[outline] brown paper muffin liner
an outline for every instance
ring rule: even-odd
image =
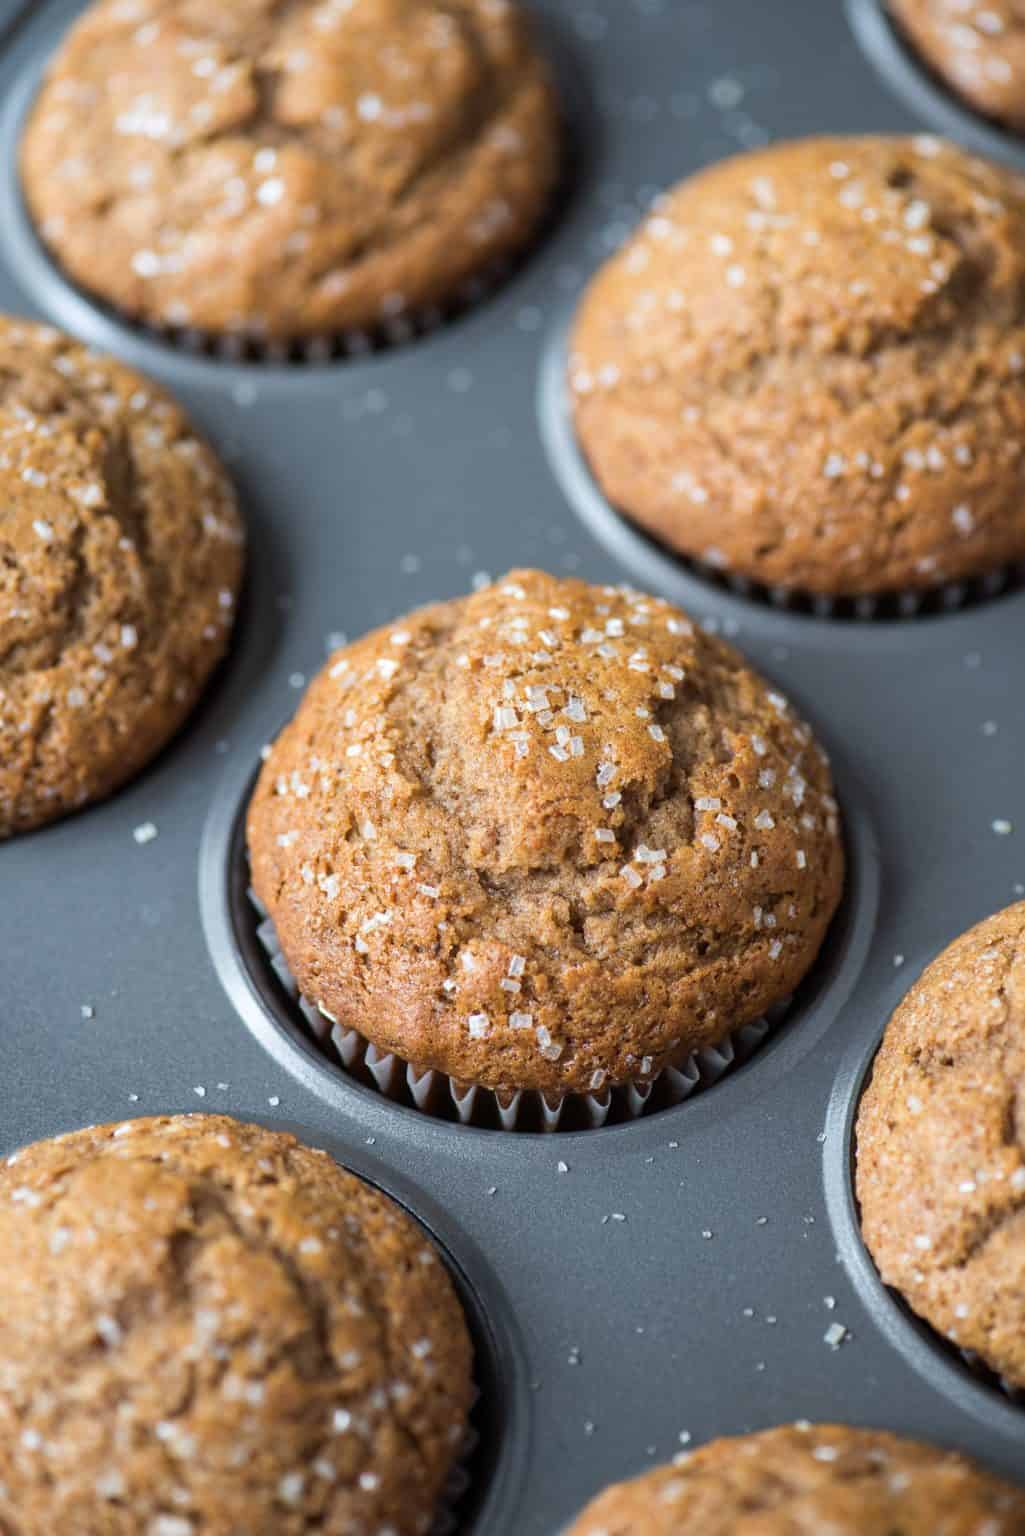
[[[458,1456],[450,1472],[429,1529],[429,1536],[457,1536],[464,1522],[462,1507],[473,1484],[473,1459],[480,1445],[480,1436],[472,1423],[472,1418],[480,1402],[480,1391],[475,1384],[470,1409],[470,1418]]]
[[[961,1348],[947,1340],[943,1340],[947,1345],[968,1368],[977,1381],[982,1385],[999,1392],[1013,1404],[1020,1408],[1025,1408],[1025,1388],[1017,1386],[1006,1378],[996,1374],[983,1358],[973,1351]]]
[[[496,1091],[475,1084],[460,1082],[434,1069],[420,1069],[396,1055],[379,1050],[354,1028],[303,996],[282,952],[272,920],[251,888],[248,898],[260,920],[255,934],[279,983],[300,1014],[307,1031],[324,1055],[357,1082],[373,1087],[390,1100],[426,1114],[465,1125],[511,1131],[546,1131],[591,1129],[632,1119],[681,1103],[714,1084],[751,1057],[790,1011],[792,998],[785,998],[757,1019],[738,1028],[717,1044],[692,1052],[680,1066],[666,1068],[647,1081],[613,1086],[587,1095],[569,1094],[554,1100],[534,1090]]]
[[[909,619],[959,611],[1025,586],[1025,561],[1016,562],[975,577],[921,589],[856,596],[830,596],[808,593],[799,588],[769,587],[748,578],[673,551],[656,539],[658,546],[668,557],[680,563],[702,581],[746,599],[760,602],[785,612],[806,614],[822,618],[864,621]]]
[[[356,359],[421,340],[492,297],[508,280],[549,228],[548,221],[522,255],[507,257],[460,285],[446,303],[402,312],[382,319],[378,326],[347,330],[296,339],[267,340],[255,332],[214,333],[188,326],[155,325],[125,311],[107,307],[111,316],[152,340],[195,357],[233,364],[304,367]]]
[[[568,379],[568,321],[555,331],[542,363],[539,403],[543,435],[554,473],[569,502],[599,541],[636,572],[643,566],[646,586],[659,580],[649,573],[653,562],[682,573],[719,592],[786,613],[853,622],[909,620],[955,612],[983,603],[1005,593],[1025,588],[1025,558],[1000,565],[972,577],[937,582],[914,589],[898,589],[860,595],[824,595],[796,586],[769,584],[731,569],[728,565],[683,552],[606,495],[577,434]],[[617,525],[645,548],[625,551],[612,529]]]

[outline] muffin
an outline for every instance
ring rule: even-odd
[[[955,941],[925,972],[889,1021],[860,1107],[857,1124],[857,1188],[864,1238],[885,1282],[900,1292],[913,1309],[962,1350],[971,1351],[1014,1388],[1025,1388],[1025,1139],[1022,1116],[1025,1091],[1025,904],[1018,904],[992,917]]]
[[[570,1529],[569,1536],[824,1536],[968,1536],[1022,1536],[1025,1531],[1025,1495],[962,1457],[880,1431],[801,1423],[734,1439],[719,1439],[669,1465],[607,1490],[586,1509]]]
[[[1025,131],[1025,4],[1020,0],[888,0],[892,15],[933,71],[976,111],[1002,121],[1018,132]]]
[[[114,360],[95,355],[48,328],[0,318],[0,837],[43,823],[108,794],[139,771],[173,735],[190,712],[228,641],[242,569],[242,527],[232,487],[213,454],[165,392]]]
[[[226,6],[190,0],[97,0],[71,30],[51,66],[28,122],[21,147],[22,184],[30,213],[56,260],[76,282],[120,310],[152,325],[286,341],[379,327],[448,303],[528,240],[549,204],[560,160],[557,111],[546,70],[517,7],[508,0],[240,0]]]
[[[842,891],[843,851],[827,760],[806,727],[730,647],[695,627],[669,603],[628,591],[519,570],[482,592],[425,608],[338,651],[310,686],[294,719],[270,749],[248,811],[248,839],[254,890],[272,919],[287,962],[307,999],[401,1060],[489,1090],[534,1090],[555,1099],[654,1078],[759,1016],[793,991],[814,961]]]
[[[598,273],[582,300],[572,332],[569,375],[572,410],[582,451],[609,501],[675,550],[720,570],[758,583],[830,598],[921,590],[1002,569],[1025,555],[1025,182],[933,138],[814,139],[779,145],[712,166],[661,197],[633,240]]]
[[[461,1448],[471,1396],[471,1347],[462,1313],[442,1262],[413,1221],[383,1195],[291,1137],[219,1116],[180,1116],[87,1129],[30,1146],[0,1170],[0,1241],[5,1258],[5,1293],[0,1325],[0,1527],[28,1536],[236,1536],[300,1536],[314,1528],[325,1536],[418,1536],[429,1529],[443,1486]]]

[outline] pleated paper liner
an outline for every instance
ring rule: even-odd
[[[749,579],[682,556],[672,556],[703,580],[731,593],[788,612],[849,621],[889,621],[951,613],[977,605],[1025,586],[1025,560],[972,578],[921,589],[848,597],[834,597],[815,595],[784,587],[767,587]]]
[[[938,1330],[924,1317],[913,1309],[901,1292],[888,1284],[885,1288],[888,1295],[913,1328],[952,1363],[967,1370],[977,1384],[999,1395],[1017,1407],[1025,1410],[1025,1388],[1019,1387],[997,1373],[974,1351],[960,1347],[957,1342]]]
[[[379,325],[287,340],[269,339],[256,332],[240,329],[218,334],[184,324],[158,324],[104,302],[98,295],[80,288],[60,267],[55,256],[46,249],[45,259],[109,321],[129,329],[141,339],[197,359],[223,364],[299,368],[355,360],[423,339],[492,297],[526,259],[536,241],[532,241],[527,253],[505,259],[460,286],[447,302],[383,317]]]
[[[465,1433],[459,1456],[450,1472],[429,1530],[429,1536],[459,1536],[465,1526],[466,1504],[474,1483],[474,1462],[481,1443],[481,1437],[473,1423],[473,1417],[480,1404],[481,1394],[476,1385],[470,1411],[470,1422]]]
[[[821,595],[796,587],[765,584],[720,564],[681,552],[608,499],[593,472],[576,434],[567,382],[567,338],[572,316],[567,314],[553,330],[541,362],[538,399],[539,423],[551,468],[570,506],[592,534],[619,563],[625,565],[642,590],[658,590],[675,597],[682,576],[723,593],[787,614],[852,622],[910,620],[955,612],[985,603],[1003,594],[1025,588],[1025,558],[963,579],[937,581],[918,587],[861,595]]]
[[[982,1358],[972,1351],[960,1349],[949,1341],[943,1340],[947,1347],[954,1350],[958,1358],[966,1365],[973,1375],[982,1385],[999,1392],[1012,1403],[1025,1410],[1025,1388],[1019,1387],[993,1371]]]
[[[852,622],[908,620],[958,612],[1025,588],[1025,558],[976,576],[917,589],[853,596],[828,596],[782,586],[768,586],[725,568],[678,552],[604,499],[593,480],[595,494],[601,496],[608,514],[622,523],[663,561],[722,592],[792,614]]]
[[[458,1124],[510,1131],[562,1131],[592,1129],[636,1119],[683,1102],[716,1083],[737,1066],[748,1060],[789,1013],[793,1000],[787,997],[758,1019],[739,1028],[715,1046],[694,1051],[680,1067],[667,1068],[648,1081],[609,1087],[599,1092],[552,1099],[542,1093],[524,1090],[503,1092],[460,1082],[432,1069],[421,1070],[392,1053],[382,1052],[351,1026],[335,1018],[302,995],[281,950],[274,925],[252,889],[247,896],[261,921],[255,933],[277,980],[305,1030],[325,1056],[353,1080],[375,1089],[395,1103]]]
[[[384,316],[378,325],[289,340],[271,340],[243,330],[217,334],[188,326],[156,325],[118,309],[101,305],[112,318],[130,326],[146,339],[196,357],[229,364],[304,367],[358,359],[421,340],[491,298],[527,258],[543,234],[533,237],[524,253],[501,260],[459,286],[447,302]],[[543,227],[549,227],[551,215]]]

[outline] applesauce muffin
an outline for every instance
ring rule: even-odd
[[[177,1116],[87,1129],[28,1147],[0,1169],[0,1239],[5,1257],[5,1302],[0,1321],[0,1526],[26,1536],[228,1536],[300,1536],[314,1528],[328,1536],[419,1535],[429,1529],[446,1478],[460,1452],[471,1398],[471,1345],[445,1266],[416,1224],[386,1197],[292,1137],[220,1116]]]
[[[285,958],[307,1000],[399,1059],[490,1090],[536,1090],[555,1099],[653,1079],[786,999],[811,968],[840,897],[845,862],[826,756],[785,702],[731,650],[661,599],[520,570],[481,592],[420,610],[340,650],[327,662],[264,763],[247,817],[254,891],[272,918]]]
[[[891,13],[927,65],[977,112],[1003,122],[1019,133],[1025,131],[1025,4],[1020,0],[888,0]]]
[[[608,501],[674,549],[719,570],[763,584],[830,598],[913,592],[1001,570],[1025,554],[1025,182],[933,138],[832,138],[777,145],[711,166],[660,198],[634,238],[601,269],[584,296],[571,334],[569,376],[573,416],[582,450]]]
[[[959,1455],[872,1430],[801,1423],[738,1438],[720,1439],[600,1495],[571,1526],[568,1536],[770,1536],[906,1536],[1022,1536],[1025,1531],[1025,1494]]]
[[[962,1350],[971,1351],[1011,1386],[1025,1389],[1025,1125],[1021,1116],[1025,1084],[1025,902],[1002,911],[958,938],[929,966],[889,1021],[860,1107],[857,1124],[857,1188],[864,1238],[885,1282],[900,1292],[915,1311]]]
[[[115,360],[97,355],[48,328],[0,316],[0,837],[31,828],[108,794],[139,771],[166,743],[190,713],[229,640],[243,564],[243,531],[234,492],[220,464],[175,403],[162,390]]]
[[[97,0],[72,28],[53,60],[23,136],[20,171],[30,213],[56,260],[77,283],[132,317],[158,326],[287,341],[380,327],[455,300],[468,280],[482,276],[530,239],[549,203],[560,165],[558,115],[546,68],[512,0],[248,0],[224,6],[192,0]]]

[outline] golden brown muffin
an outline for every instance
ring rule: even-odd
[[[885,1281],[903,1294],[912,1308],[959,1347],[972,1351],[1012,1385],[1025,1388],[1025,904],[1018,904],[992,917],[955,941],[925,972],[889,1021],[857,1121],[857,1188],[865,1240]]]
[[[190,0],[98,0],[73,27],[53,62],[27,126],[21,153],[22,180],[30,211],[56,258],[77,282],[127,313],[158,325],[287,340],[379,325],[454,300],[464,285],[526,242],[549,204],[559,162],[557,113],[547,74],[517,6],[505,0],[236,0],[227,5]]]
[[[325,1536],[419,1536],[429,1528],[440,1492],[461,1448],[471,1395],[471,1346],[461,1311],[444,1266],[415,1223],[387,1198],[294,1138],[219,1116],[179,1116],[88,1129],[28,1147],[0,1170],[0,1248],[4,1255],[4,1305],[0,1313],[0,1529],[30,1536],[298,1536],[315,1529]]]
[[[825,1536],[937,1536],[1022,1536],[1025,1531],[1025,1494],[959,1456],[882,1432],[835,1425],[799,1425],[768,1430],[742,1438],[717,1440],[669,1465],[607,1490],[586,1509],[571,1528],[568,1536]]]
[[[247,819],[253,882],[303,993],[324,1010],[402,1060],[492,1089],[539,1089],[555,1097],[648,1079],[746,1023],[792,992],[812,964],[841,894],[843,855],[828,765],[808,730],[736,653],[662,600],[520,570],[482,592],[421,610],[338,651],[315,680],[264,764]]]
[[[634,239],[598,273],[582,301],[572,335],[570,374],[573,411],[581,445],[608,500],[678,551],[763,584],[836,597],[923,588],[998,569],[1025,553],[1025,182],[933,138],[851,138],[786,143],[711,167],[662,197]]]
[[[1025,131],[1025,3],[1021,0],[889,0],[890,11],[928,65],[976,111],[1004,122],[1017,131]]]
[[[0,837],[34,826],[107,794],[143,768],[187,717],[228,641],[242,569],[242,527],[232,487],[216,459],[165,392],[119,363],[96,355],[50,329],[0,317]]]

